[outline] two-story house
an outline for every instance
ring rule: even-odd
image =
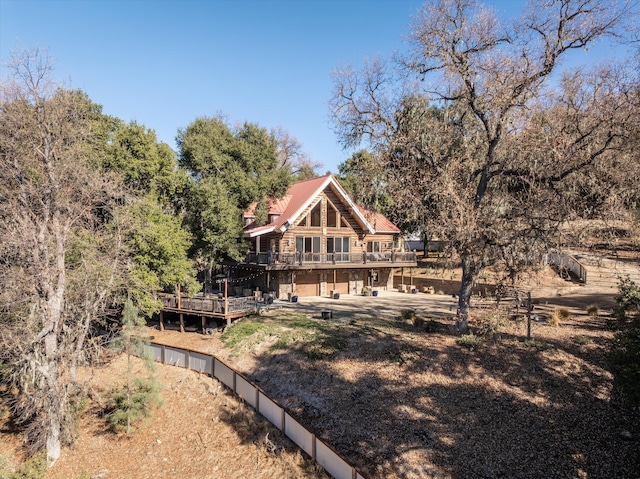
[[[249,270],[260,279],[253,284],[274,292],[278,298],[285,299],[291,295],[304,296],[333,296],[337,294],[361,294],[366,287],[376,290],[392,289],[393,283],[393,268],[401,266],[416,266],[416,253],[404,251],[404,242],[400,240],[400,230],[381,214],[356,205],[331,174],[300,182],[291,185],[284,197],[270,202],[267,223],[262,225],[256,223],[253,208],[244,213],[244,234],[251,242],[251,252],[242,266],[243,271]]]

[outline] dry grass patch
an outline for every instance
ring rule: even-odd
[[[570,315],[569,311],[565,308],[555,308],[548,322],[552,327],[558,327],[569,320]]]

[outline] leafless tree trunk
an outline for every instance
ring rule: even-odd
[[[114,290],[122,284],[122,274],[125,267],[118,223],[117,201],[123,198],[115,180],[100,170],[91,141],[92,125],[81,94],[60,88],[50,81],[51,66],[47,57],[38,51],[16,54],[12,65],[13,79],[3,84],[0,108],[0,283],[4,285],[0,297],[0,362],[3,367],[2,382],[9,383],[14,394],[9,397],[16,421],[26,427],[27,436],[34,449],[46,448],[48,460],[52,463],[60,456],[62,445],[73,440],[75,423],[69,408],[79,393],[75,367],[87,360],[87,341],[90,325],[105,313]]]
[[[558,202],[558,185],[579,171],[593,168],[595,163],[614,147],[619,136],[616,130],[602,143],[604,122],[595,131],[576,129],[562,139],[587,146],[588,156],[579,148],[558,151],[548,172],[543,166],[549,154],[542,150],[556,147],[549,138],[535,138],[535,145],[524,142],[526,133],[547,128],[534,120],[540,111],[550,111],[544,103],[545,83],[568,51],[586,47],[604,36],[618,34],[626,9],[602,0],[555,0],[532,2],[521,18],[507,28],[502,26],[492,12],[473,0],[441,0],[427,5],[413,24],[413,53],[399,60],[401,67],[397,76],[378,60],[368,64],[362,72],[343,70],[336,73],[334,98],[332,104],[336,130],[345,145],[354,146],[367,139],[392,174],[388,185],[396,184],[395,193],[414,198],[415,208],[426,208],[431,216],[430,231],[438,232],[460,256],[463,271],[459,298],[457,330],[467,332],[471,287],[482,268],[497,261],[509,248],[509,239],[525,234],[540,245],[565,218],[559,210],[569,206]],[[575,104],[569,109],[579,117],[585,113],[585,105]],[[429,111],[429,100],[437,100],[441,113]],[[406,82],[406,73],[418,75],[419,82]],[[572,156],[578,151],[581,162]],[[594,140],[600,147],[592,148]]]

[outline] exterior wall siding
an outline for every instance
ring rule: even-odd
[[[296,254],[296,237],[320,237],[320,254],[324,255],[334,253],[327,250],[327,238],[349,238],[349,252],[353,261],[358,262],[367,249],[368,242],[376,241],[380,243],[379,253],[390,253],[393,249],[394,233],[370,234],[363,230],[347,205],[343,204],[336,194],[329,187],[300,214],[297,222],[289,227],[284,233],[274,232],[260,236],[259,249],[261,253],[270,251],[283,254]],[[310,294],[312,289],[314,294],[329,296],[334,291],[350,294],[360,294],[369,283],[370,270],[375,270],[378,274],[378,280],[373,286],[378,289],[385,290],[393,288],[393,276],[390,268],[362,262],[362,266],[338,269],[335,273],[331,268],[309,271],[270,271],[269,290],[275,291],[276,296],[280,299],[286,299],[291,295]],[[318,204],[321,204],[320,226],[307,226],[307,217]],[[327,208],[334,208],[338,213],[336,217],[337,226],[327,227]],[[257,245],[256,238],[252,238],[252,244],[254,253]],[[344,227],[342,219],[349,225]],[[266,280],[261,283],[266,287]],[[317,287],[313,288],[312,282]],[[336,280],[334,284],[334,273]]]

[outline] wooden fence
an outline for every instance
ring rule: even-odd
[[[150,347],[150,355],[153,360],[165,364],[181,367],[206,374],[217,379],[262,415],[326,470],[328,474],[337,479],[366,479],[365,475],[361,473],[328,444],[318,438],[296,419],[282,406],[256,385],[217,357],[186,349],[151,342]]]

